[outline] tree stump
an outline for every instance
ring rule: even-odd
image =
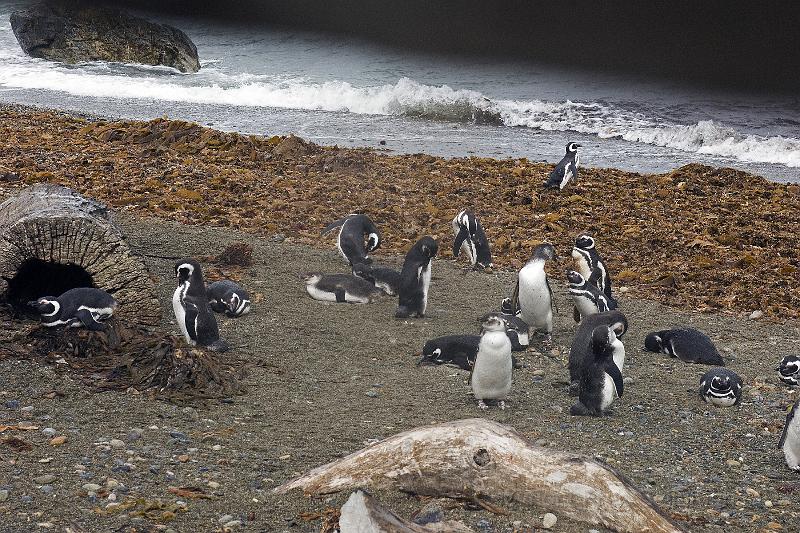
[[[156,296],[154,284],[143,262],[132,254],[119,227],[115,224],[106,206],[65,187],[48,184],[37,184],[24,190],[0,204],[0,297],[19,310],[25,310],[27,301],[43,296],[58,296],[69,289],[77,287],[96,287],[111,293],[118,302],[117,315],[131,322],[143,325],[157,325],[161,317],[161,307]]]

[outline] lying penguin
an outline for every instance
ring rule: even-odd
[[[725,368],[713,368],[703,375],[700,382],[699,393],[702,398],[707,402],[718,407],[728,407],[738,404],[741,400],[741,395],[743,384],[741,377],[735,373]]]
[[[617,308],[617,304],[615,300],[605,295],[597,286],[594,282],[594,280],[600,272],[596,270],[591,278],[587,279],[579,273],[575,271],[567,271],[568,291],[573,300],[575,312],[574,318],[576,322],[579,322],[588,316],[597,313],[613,310]]]
[[[600,416],[605,413],[616,399],[622,396],[624,387],[622,374],[614,359],[614,355],[619,349],[622,344],[609,326],[603,325],[595,328],[592,333],[592,348],[593,358],[582,367],[579,382],[579,401],[571,407],[570,414],[580,416]]]
[[[362,263],[357,263],[353,265],[353,274],[368,281],[380,289],[388,295],[393,296],[398,295],[401,277],[400,272],[390,268],[373,265],[369,265]]]
[[[117,306],[115,299],[105,291],[95,288],[75,288],[64,292],[60,297],[45,296],[28,302],[29,306],[37,310],[41,316],[41,321],[44,326],[51,327],[63,325],[69,327],[84,327],[93,331],[103,331],[107,327],[102,323],[112,316]]]
[[[480,335],[448,335],[429,340],[424,345],[417,365],[452,365],[465,370],[472,370],[475,362],[481,337]],[[512,355],[512,364],[514,368],[522,368],[517,358]],[[514,343],[512,336],[516,335],[507,329],[507,335],[512,344],[512,352]]]
[[[381,295],[382,291],[365,279],[349,274],[325,274],[317,272],[311,272],[301,276],[306,285],[306,290],[313,299],[327,302],[365,304],[370,303]]]
[[[510,393],[512,381],[512,371],[513,367],[511,351],[511,343],[506,333],[506,322],[499,314],[490,314],[483,324],[483,330],[470,379],[473,395],[478,401],[478,406],[483,410],[489,409],[485,401],[496,401],[500,409],[505,409],[505,402]]]
[[[788,355],[783,358],[776,369],[779,373],[779,378],[783,383],[794,386],[798,385],[800,382],[800,357],[793,355]]]
[[[223,352],[229,350],[229,345],[219,337],[219,331],[216,319],[210,307],[200,264],[195,259],[180,259],[176,264],[174,269],[177,280],[177,287],[173,294],[173,310],[177,324],[189,346],[201,345],[215,351]]]
[[[583,369],[595,359],[594,337],[594,331],[597,327],[606,326],[612,329],[617,339],[621,339],[628,330],[628,322],[626,316],[618,310],[614,310],[605,312],[593,314],[582,320],[578,326],[570,348],[568,364],[570,376],[570,395],[578,395],[580,385],[579,382]],[[625,349],[623,344],[620,342],[614,345],[612,357],[620,372],[624,371]]]
[[[459,212],[453,220],[452,225],[455,236],[453,248],[453,256],[457,258],[462,250],[469,260],[473,268],[486,269],[492,267],[492,261],[490,248],[488,240],[478,218],[471,210],[466,209]]]
[[[779,443],[779,447],[783,451],[786,463],[793,470],[800,471],[800,416],[796,416],[797,412],[797,408],[800,403],[800,401],[796,401],[787,415],[783,431]]]
[[[645,339],[645,349],[652,352],[663,353],[679,359],[685,362],[696,363],[717,366],[724,366],[724,360],[717,350],[712,340],[705,334],[697,329],[681,327],[649,333]]]
[[[251,301],[248,292],[236,283],[229,280],[222,280],[211,283],[206,290],[210,305],[213,311],[218,313],[222,313],[231,318],[239,317],[249,313],[251,308]]]

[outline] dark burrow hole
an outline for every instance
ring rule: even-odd
[[[8,289],[3,298],[17,314],[29,316],[39,316],[36,312],[28,306],[27,302],[43,296],[59,296],[70,289],[80,287],[94,287],[93,278],[81,267],[74,264],[62,264],[44,261],[37,259],[28,259],[20,266],[13,278],[8,279]]]

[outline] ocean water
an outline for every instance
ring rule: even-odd
[[[492,59],[455,57],[407,52],[345,37],[275,28],[221,24],[204,19],[146,16],[182,28],[197,45],[203,67],[197,74],[182,74],[172,69],[103,63],[69,66],[24,56],[8,23],[8,15],[22,3],[0,1],[0,102],[28,104],[114,117],[145,119],[161,116],[195,121],[221,129],[267,135],[293,133],[322,144],[374,147],[400,153],[426,153],[445,156],[527,157],[531,160],[558,161],[568,141],[580,142],[582,165],[658,173],[692,162],[743,169],[779,181],[800,182],[800,96],[747,94],[636,77]]]

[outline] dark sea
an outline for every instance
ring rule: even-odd
[[[738,168],[780,181],[800,182],[800,96],[756,94],[701,88],[687,82],[646,79],[594,70],[558,68],[518,61],[447,56],[399,50],[343,36],[219,23],[203,19],[145,16],[183,29],[197,45],[203,69],[197,74],[183,74],[171,69],[122,64],[94,63],[69,66],[27,57],[21,52],[8,22],[9,13],[21,4],[0,1],[0,102],[26,104],[112,117],[147,119],[164,116],[193,121],[219,129],[265,135],[293,133],[321,144],[376,147],[398,153],[426,153],[444,156],[526,157],[531,160],[558,161],[568,141],[581,143],[581,165],[660,173],[691,162]]]

